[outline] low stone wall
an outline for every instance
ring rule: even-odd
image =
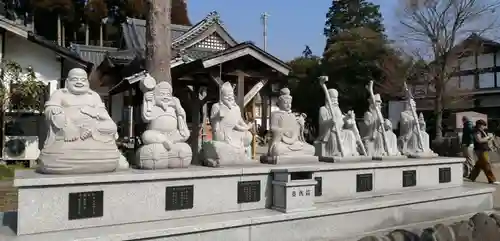
[[[404,230],[395,230],[384,236],[368,236],[358,240],[359,241],[500,241],[500,215],[494,214],[488,215],[484,213],[478,213],[469,219],[449,225],[439,224],[425,229],[419,234]]]

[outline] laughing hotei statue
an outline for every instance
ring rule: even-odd
[[[325,83],[328,79],[328,77],[323,75],[320,79],[325,96],[325,106],[320,107],[319,114],[319,134],[317,139],[315,142],[315,155],[319,156],[321,161],[325,161],[329,162],[336,161],[355,161],[372,159],[366,155],[366,152],[361,140],[358,129],[356,125],[355,116],[353,111],[349,111],[346,115],[343,114],[339,106],[338,97],[338,91],[335,89],[327,89]]]
[[[144,122],[148,124],[148,128],[142,135],[143,146],[138,151],[139,160],[138,167],[142,169],[152,169],[183,168],[187,167],[191,164],[192,154],[191,147],[185,141],[189,138],[190,134],[186,121],[186,114],[178,99],[172,95],[172,87],[167,81],[163,81],[156,84],[153,89],[143,89],[144,95],[142,110],[142,117]],[[151,82],[156,83],[153,77],[149,75],[141,82]]]
[[[400,136],[398,140],[398,146],[401,153],[409,157],[418,158],[427,158],[439,156],[430,149],[430,144],[428,135],[425,130],[425,121],[422,114],[418,118],[416,110],[416,104],[414,100],[405,83],[405,87],[407,94],[407,99],[405,105],[405,110],[401,113],[400,124]]]
[[[284,88],[280,90],[280,96],[278,100],[279,111],[274,111],[271,115],[271,124],[272,138],[267,156],[261,156],[261,162],[265,163],[276,164],[307,162],[313,161],[317,163],[318,159],[314,155],[314,147],[306,142],[303,134],[305,121],[302,115],[296,115],[291,111],[292,105],[292,97],[288,88]]]
[[[398,150],[397,143],[393,139],[392,124],[390,120],[384,119],[381,110],[382,100],[380,95],[373,92],[373,81],[370,82],[367,88],[370,93],[369,108],[367,112],[365,112],[364,119],[365,130],[363,140],[365,146],[367,150],[367,154],[375,159],[400,158],[402,157]],[[390,129],[386,126],[390,124]]]
[[[204,157],[204,165],[214,167],[238,164],[252,163],[247,152],[252,141],[252,135],[249,130],[253,127],[245,122],[241,115],[241,111],[235,100],[234,91],[232,86],[229,82],[225,82],[221,87],[220,94],[220,100],[212,106],[211,111],[210,120],[212,128],[212,141],[204,143],[202,148]]]
[[[38,172],[48,174],[79,174],[113,172],[118,169],[128,168],[128,163],[122,158],[114,140],[118,138],[116,125],[109,115],[102,100],[98,94],[90,89],[86,70],[75,68],[69,71],[66,81],[66,87],[55,91],[45,105],[45,115],[48,122],[49,132],[39,158]]]

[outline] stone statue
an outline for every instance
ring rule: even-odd
[[[117,126],[109,115],[103,102],[98,94],[90,89],[87,74],[83,69],[75,68],[69,71],[66,81],[66,87],[55,91],[45,105],[45,113],[49,126],[49,132],[43,148],[39,157],[39,165],[37,171],[41,173],[52,174],[73,174],[112,172],[121,167],[128,168],[128,163],[122,159],[115,142],[117,138]]]
[[[386,134],[385,134],[387,141],[388,151],[388,155],[391,156],[401,156],[401,154],[398,148],[397,140],[397,136],[393,131],[393,127],[392,123],[389,119],[385,119],[384,123],[384,127]]]
[[[303,133],[305,121],[302,115],[297,116],[291,112],[292,102],[292,97],[288,88],[283,88],[280,92],[280,96],[278,102],[278,106],[280,110],[276,111],[271,114],[271,122],[272,140],[270,144],[268,156],[274,157],[285,156],[314,156],[314,147],[305,142]]]
[[[346,115],[343,114],[339,106],[338,97],[338,91],[335,89],[328,89],[328,95],[332,104],[332,110],[328,109],[327,105],[320,107],[319,114],[319,135],[316,141],[316,155],[322,157],[356,157],[361,155],[358,149],[358,138],[356,132],[357,131],[355,117],[353,111],[349,111]]]
[[[385,130],[383,126],[384,124],[380,118],[379,118],[377,113],[380,109],[382,102],[382,100],[379,94],[374,94],[373,100],[369,99],[369,110],[365,113],[364,117],[365,133],[363,139],[363,141],[366,147],[368,155],[375,157],[389,156],[386,150],[387,140],[385,140]]]
[[[438,156],[430,148],[429,137],[425,130],[425,121],[422,114],[420,112],[420,117],[416,118],[417,116],[415,112],[416,106],[415,102],[413,98],[409,98],[406,103],[405,110],[401,113],[400,124],[400,136],[398,142],[399,149],[401,153],[410,157],[433,157]]]
[[[156,84],[152,90],[145,91],[142,108],[142,118],[145,123],[148,123],[148,128],[142,135],[143,146],[138,150],[139,160],[139,168],[144,169],[186,168],[190,165],[192,157],[192,151],[190,146],[185,142],[189,138],[190,134],[186,121],[186,114],[179,100],[172,95],[172,87],[168,82],[164,81]],[[149,74],[145,79],[153,79]],[[145,80],[145,82],[154,82],[151,80]]]
[[[247,152],[252,141],[252,135],[249,130],[254,126],[245,123],[241,115],[241,111],[235,100],[234,91],[232,86],[229,82],[225,82],[221,87],[220,94],[220,101],[212,106],[211,111],[210,120],[212,128],[212,142],[207,142],[203,144],[204,164],[208,166],[215,167],[236,164],[252,163]]]

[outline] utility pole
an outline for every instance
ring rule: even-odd
[[[260,109],[260,118],[262,126],[266,129],[267,129],[268,114],[267,108],[268,110],[267,105],[269,104],[269,108],[271,108],[270,96],[269,98],[266,93],[265,95],[264,93],[264,98],[261,98]],[[266,12],[265,12],[261,14],[261,20],[263,27],[263,50],[267,52],[268,28],[268,18],[270,15]],[[253,156],[255,160],[256,155],[256,151],[257,147],[256,138],[258,131],[256,127],[257,126],[256,115],[256,109],[255,111],[256,105],[256,99],[254,98],[252,102],[252,114],[254,118],[254,124],[256,132],[254,135],[252,146],[253,146]],[[264,139],[267,139],[267,136],[264,136]],[[266,101],[269,100],[269,103]]]

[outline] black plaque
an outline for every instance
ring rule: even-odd
[[[372,191],[373,189],[373,175],[370,173],[366,174],[357,174],[356,180],[357,184],[356,191],[359,192],[363,192]]]
[[[259,202],[261,198],[261,185],[260,180],[256,180],[258,181],[240,181],[238,182],[237,193],[237,203],[242,203]]]
[[[168,211],[174,210],[191,209],[193,208],[194,189],[194,185],[186,185],[184,186],[176,186],[166,187],[166,199],[165,210]]]
[[[90,192],[69,193],[68,204],[68,216],[69,220],[83,219],[101,217],[103,216],[103,191],[94,191]]]
[[[451,168],[449,167],[445,167],[447,168],[439,168],[439,183],[447,183],[451,182]]]
[[[405,170],[407,171],[403,171],[402,174],[403,187],[411,187],[416,186],[417,182],[416,175],[416,170]]]
[[[314,178],[317,182],[317,184],[315,186],[315,196],[322,196],[322,177],[316,177]]]

